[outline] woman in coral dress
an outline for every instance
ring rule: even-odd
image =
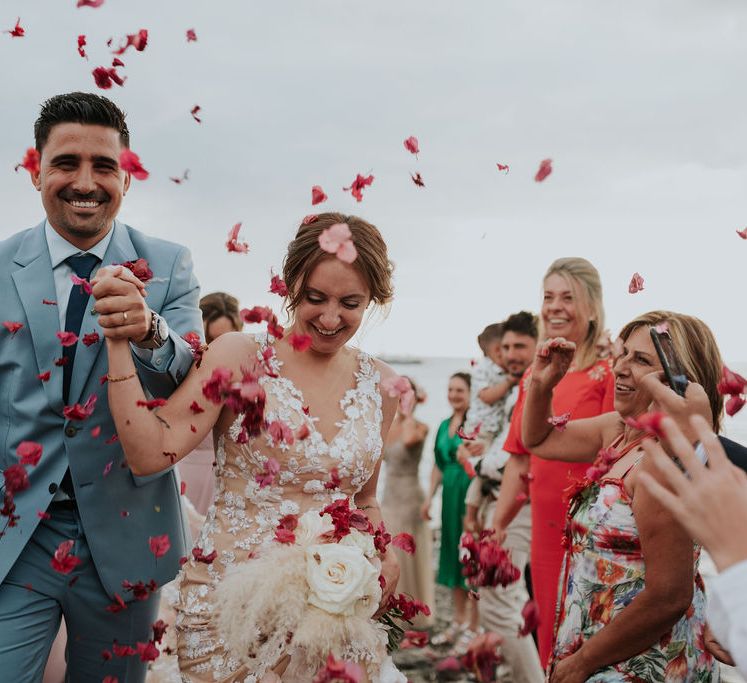
[[[521,436],[521,424],[526,391],[530,379],[531,367],[519,385],[519,392],[504,449],[514,455],[507,464],[492,524],[502,537],[509,523],[521,509],[528,493],[531,505],[532,529],[530,563],[533,591],[539,608],[538,647],[541,663],[546,666],[551,651],[558,582],[564,550],[561,544],[567,509],[564,491],[583,477],[587,466],[576,463],[547,461],[532,455],[524,446]],[[609,359],[599,360],[596,346],[604,328],[601,280],[593,264],[579,257],[555,260],[543,279],[543,302],[541,312],[541,337],[563,337],[576,343],[578,348],[573,366],[556,387],[553,397],[553,416],[568,415],[570,420],[592,417],[613,410],[614,382]]]
[[[386,304],[391,298],[391,265],[379,230],[359,218],[325,213],[300,227],[283,264],[293,322],[284,335],[267,308],[254,311],[267,319],[271,335],[254,337],[235,332],[217,338],[157,416],[135,406],[144,396],[137,380],[112,382],[109,387],[111,406],[130,468],[138,475],[152,474],[185,455],[212,429],[217,439],[216,495],[199,538],[177,579],[180,591],[176,623],[179,667],[183,681],[253,683],[272,681],[309,683],[325,663],[292,646],[292,633],[258,634],[250,651],[230,651],[225,644],[232,634],[220,631],[216,592],[227,572],[275,545],[275,535],[282,517],[320,510],[341,497],[351,499],[376,526],[382,517],[375,495],[382,445],[396,409],[396,400],[380,388],[382,378],[395,377],[387,366],[345,344],[357,331],[369,303]],[[386,634],[382,631],[375,648],[362,648],[354,641],[346,641],[335,655],[360,666],[371,683],[400,683],[404,680],[386,655]],[[134,370],[128,345],[107,339],[111,376],[128,377]],[[396,586],[399,571],[392,552],[382,555],[382,606]],[[346,224],[350,237],[338,259],[336,249],[323,249],[325,230],[336,224]],[[294,350],[299,339],[311,345],[305,352]],[[189,409],[195,400],[204,412]]]

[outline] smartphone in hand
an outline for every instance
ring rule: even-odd
[[[671,337],[668,332],[660,332],[654,327],[650,327],[650,333],[653,343],[662,366],[668,383],[671,389],[681,396],[684,396],[688,383],[684,369],[676,354]]]

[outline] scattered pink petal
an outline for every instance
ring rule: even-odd
[[[1,324],[10,332],[11,335],[15,335],[20,329],[24,327],[23,323],[10,321],[5,321]]]
[[[70,278],[74,286],[81,286],[83,292],[90,295],[92,292],[92,287],[90,283],[87,279],[78,277],[75,273],[70,274]]]
[[[325,482],[323,487],[327,490],[334,490],[340,488],[342,481],[338,469],[335,467],[330,470],[330,477],[329,481]]]
[[[43,448],[41,444],[31,441],[22,441],[16,449],[16,455],[18,456],[20,464],[27,465],[36,466],[42,456]]]
[[[149,410],[167,405],[168,402],[167,399],[161,398],[157,398],[149,400],[137,400],[135,404],[139,407],[145,407]]]
[[[535,631],[539,625],[539,610],[537,602],[533,599],[529,599],[522,609],[522,617],[524,622],[518,633],[519,637],[524,637]]]
[[[275,458],[269,457],[264,463],[262,472],[255,475],[255,481],[259,484],[260,488],[263,488],[272,484],[273,484],[280,470],[280,464]]]
[[[497,163],[496,165],[499,171],[505,172],[507,175],[509,172],[509,166],[510,165],[506,164]]]
[[[322,186],[314,185],[311,190],[312,198],[312,205],[316,205],[325,201],[329,198],[328,197],[321,187]]]
[[[399,397],[400,407],[401,413],[408,414],[411,412],[414,405],[415,397],[415,393],[409,380],[405,377],[397,375],[392,375],[382,380],[381,387],[391,398]]]
[[[661,422],[665,415],[660,412],[648,412],[638,416],[637,418],[625,417],[625,423],[634,429],[645,431],[647,433],[658,438],[664,438],[664,434],[661,428]]]
[[[101,432],[101,428],[100,426],[96,426],[91,429],[91,434],[92,438],[98,438]]]
[[[416,159],[419,152],[419,145],[418,140],[415,136],[411,136],[404,140],[404,145],[405,149],[416,156]]]
[[[243,223],[239,222],[234,225],[229,233],[228,239],[226,243],[226,246],[229,252],[240,253],[247,253],[249,250],[249,246],[247,242],[238,242],[238,234]]]
[[[105,466],[105,467],[102,474],[105,477],[109,474],[113,465],[113,461],[109,461]]]
[[[137,154],[128,149],[123,149],[119,159],[120,167],[126,172],[131,173],[137,180],[146,180],[149,175],[148,171],[144,169]]]
[[[115,50],[113,54],[118,55],[122,55],[130,46],[134,47],[136,51],[142,52],[146,48],[148,41],[148,29],[141,29],[135,34],[126,34],[125,42],[119,49]]]
[[[94,331],[86,334],[82,337],[82,342],[86,347],[90,347],[90,346],[99,342],[100,338],[98,332]]]
[[[20,17],[19,17],[14,28],[12,29],[3,31],[3,33],[9,33],[13,38],[20,37],[25,37],[25,30],[20,24]]]
[[[365,187],[372,185],[375,176],[371,175],[365,177],[359,174],[357,175],[351,186],[343,189],[343,191],[350,191],[352,195],[358,202],[362,201],[362,192]]]
[[[197,35],[194,29],[187,29],[186,32],[186,39],[188,43],[191,42],[196,42],[197,40]]]
[[[425,184],[423,179],[420,173],[416,171],[415,175],[411,174],[411,178],[416,186],[421,187],[425,187]]]
[[[406,532],[402,532],[394,536],[391,541],[392,545],[399,548],[408,554],[413,555],[416,550],[416,544],[412,535]]]
[[[736,230],[736,232],[742,239],[747,240],[747,227],[742,230]]]
[[[200,117],[198,117],[198,113],[201,111],[201,107],[199,105],[195,105],[190,111],[190,113],[193,118],[197,123],[201,123],[202,121]]]
[[[745,399],[740,396],[732,396],[725,402],[725,411],[729,416],[733,416],[739,412],[745,404]]]
[[[628,290],[630,294],[634,294],[639,292],[644,289],[644,280],[642,276],[636,271],[633,275],[629,284]]]
[[[87,44],[86,34],[80,34],[77,39],[77,50],[80,56],[87,59],[87,55],[85,49],[84,49]]]
[[[307,424],[305,423],[301,425],[296,431],[294,436],[297,441],[302,441],[306,439],[310,434],[310,430]]]
[[[51,370],[50,372],[49,370],[44,372],[37,375],[38,379],[39,379],[43,382],[49,381],[49,380],[51,376]]]
[[[536,182],[541,182],[545,180],[553,171],[551,159],[545,159],[541,162],[534,178]]]
[[[38,174],[40,171],[40,153],[34,148],[28,148],[21,163],[15,166],[15,171],[17,172],[19,168],[23,168],[31,174]]]
[[[74,345],[78,342],[78,337],[75,333],[66,331],[61,331],[56,333],[56,335],[60,341],[61,345],[64,347],[69,347]]]
[[[311,347],[312,341],[312,336],[305,334],[299,334],[293,333],[288,337],[288,341],[295,351],[300,352],[306,351]]]
[[[96,85],[102,89],[111,89],[114,83],[120,86],[124,85],[126,78],[122,78],[117,72],[115,67],[108,67],[100,66],[95,68],[92,72]]]
[[[318,219],[318,215],[314,214],[309,214],[304,217],[302,221],[302,225],[309,225],[313,223]]]
[[[87,419],[93,413],[97,400],[96,394],[91,394],[84,405],[77,403],[71,406],[65,406],[63,409],[63,414],[66,419],[80,421]]]
[[[723,395],[739,395],[747,392],[747,380],[739,374],[730,370],[726,365],[722,369],[722,376],[717,386],[718,392]]]
[[[342,261],[348,263],[352,263],[357,257],[357,250],[352,240],[352,234],[349,227],[346,223],[337,223],[323,230],[320,234],[318,240],[321,249],[327,253],[334,254]]]
[[[594,463],[586,470],[585,477],[588,482],[594,482],[598,481],[607,474],[616,461],[620,458],[620,454],[613,448],[604,448],[599,451]]]
[[[168,534],[149,537],[148,541],[150,550],[154,555],[157,558],[164,556],[170,548],[170,542]]]
[[[105,0],[78,0],[76,6],[77,8],[84,7],[99,8],[104,4]]]
[[[325,665],[315,676],[312,683],[360,683],[364,673],[358,664],[341,660],[337,661],[330,652]]]
[[[75,542],[71,539],[60,543],[55,552],[51,562],[52,568],[57,572],[63,574],[69,574],[77,565],[81,564],[81,560],[76,556],[70,554]]]
[[[281,279],[279,275],[271,274],[271,282],[269,292],[284,297],[288,296],[288,290],[285,281]]]

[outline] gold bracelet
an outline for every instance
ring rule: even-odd
[[[108,382],[116,383],[117,382],[122,382],[130,379],[136,376],[137,372],[136,371],[128,375],[120,377],[112,377],[107,373],[106,377]]]

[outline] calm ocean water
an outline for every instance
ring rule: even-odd
[[[427,491],[431,470],[433,466],[433,443],[438,426],[442,420],[450,415],[450,409],[446,398],[448,379],[455,371],[471,371],[470,358],[449,358],[431,357],[422,358],[422,362],[415,364],[390,362],[398,373],[412,377],[427,392],[427,402],[418,406],[416,415],[418,419],[427,424],[430,428],[419,473],[422,488]],[[747,445],[747,406],[734,417],[725,416],[723,434],[740,443]],[[747,363],[726,364],[741,375],[747,376]],[[433,518],[438,518],[436,513]],[[380,482],[384,481],[382,476]]]

